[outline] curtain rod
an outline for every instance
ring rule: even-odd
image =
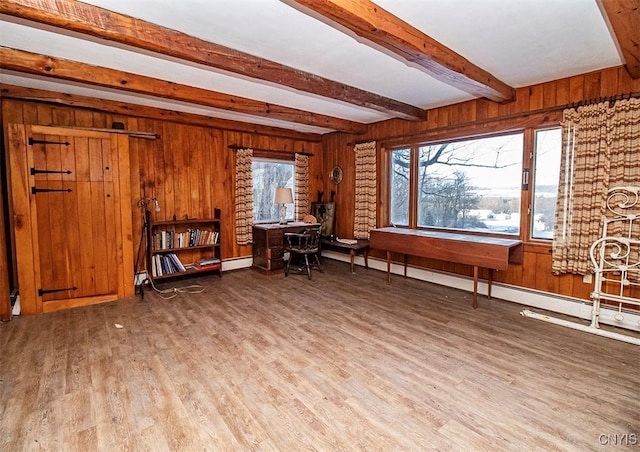
[[[605,96],[597,97],[593,99],[588,99],[578,102],[568,104],[563,108],[573,108],[582,106],[587,105],[596,104],[602,102],[609,101],[614,103],[621,100],[628,100],[632,98],[640,97],[640,91],[636,92],[631,92],[625,93],[609,96]]]
[[[126,135],[137,138],[152,139],[159,139],[160,135],[152,132],[138,131],[124,130],[124,129],[87,127],[79,126],[72,126],[66,125],[62,126],[58,125],[51,125],[51,127],[61,127],[69,129],[89,131],[96,132],[102,132],[120,134]]]
[[[261,148],[249,146],[242,146],[235,144],[229,144],[228,148],[235,151],[242,149],[251,149],[259,151],[274,152],[294,154],[298,154],[308,156],[313,156],[313,154],[302,151],[300,152],[292,150],[285,150],[273,149]]]

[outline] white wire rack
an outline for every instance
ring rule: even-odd
[[[594,268],[594,288],[590,295],[592,301],[591,324],[589,325],[564,320],[533,312],[527,309],[520,312],[524,316],[630,343],[640,346],[640,338],[612,331],[600,329],[599,320],[603,304],[617,306],[617,312],[614,317],[615,321],[622,323],[630,308],[640,306],[640,212],[640,187],[625,186],[611,188],[607,193],[606,206],[601,237],[591,245],[589,255]]]
[[[615,319],[621,321],[623,317],[623,309],[627,305],[640,306],[640,299],[638,295],[640,291],[640,187],[631,187],[616,187],[609,190],[607,194],[605,215],[603,221],[602,237],[594,242],[590,248],[590,258],[594,268],[594,290],[590,293],[593,304],[591,327],[599,328],[599,316],[602,301],[618,304],[618,313]]]

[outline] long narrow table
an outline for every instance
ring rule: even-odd
[[[477,308],[478,268],[487,268],[489,272],[487,297],[491,299],[491,284],[493,270],[506,270],[509,264],[521,264],[523,257],[523,243],[519,240],[505,239],[466,234],[390,227],[373,229],[370,233],[370,248],[382,250],[387,252],[387,280],[390,284],[391,253],[399,253],[404,255],[404,273],[406,277],[407,265],[407,255],[429,258],[473,266],[474,285],[473,290],[473,308]]]

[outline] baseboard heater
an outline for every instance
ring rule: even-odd
[[[520,312],[522,316],[535,319],[570,328],[589,333],[629,343],[636,345],[640,345],[640,338],[627,335],[598,328],[590,325],[586,325],[537,313],[527,309]]]

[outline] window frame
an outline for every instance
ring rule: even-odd
[[[287,221],[293,221],[295,216],[295,208],[297,200],[295,198],[296,175],[295,158],[288,158],[282,155],[272,155],[272,153],[260,153],[254,152],[254,155],[252,159],[252,164],[258,162],[264,162],[280,164],[287,164],[292,166],[293,172],[293,184],[292,188],[294,200],[292,218],[286,217]],[[253,218],[253,224],[265,224],[276,223],[280,221],[279,215],[275,218],[255,221],[255,210],[256,206],[254,201]],[[254,181],[252,170],[252,192],[253,190]]]
[[[437,134],[430,132],[433,138],[421,140],[401,140],[397,139],[393,142],[381,143],[381,164],[380,174],[382,183],[380,187],[381,225],[391,225],[391,190],[392,152],[409,148],[411,156],[411,171],[409,189],[409,226],[398,225],[404,228],[462,233],[472,235],[516,239],[529,243],[551,248],[552,240],[544,238],[532,238],[532,232],[534,188],[535,136],[535,131],[557,128],[561,126],[559,117],[546,117],[519,127],[508,127],[510,121],[502,121],[502,127],[495,127],[491,132],[477,133],[476,127],[468,127],[468,134],[463,127],[448,133]],[[418,214],[417,195],[418,158],[419,148],[423,146],[447,142],[463,141],[473,139],[493,137],[521,132],[523,136],[522,163],[522,178],[527,171],[529,175],[527,190],[521,180],[520,213],[520,228],[518,234],[505,234],[422,226],[417,225]]]
[[[537,173],[536,168],[537,154],[536,156],[537,146],[537,133],[543,131],[558,129],[560,130],[561,137],[560,138],[562,148],[562,129],[560,124],[548,125],[544,127],[538,127],[532,128],[531,135],[532,133],[531,142],[532,140],[530,158],[531,162],[530,166],[529,179],[529,209],[528,215],[530,218],[528,225],[528,241],[543,243],[551,243],[552,238],[533,237],[534,216],[535,212],[534,208],[535,198],[535,188],[537,183],[536,178]],[[560,171],[560,160],[558,160],[558,171]],[[560,153],[562,153],[562,149],[560,149]]]

